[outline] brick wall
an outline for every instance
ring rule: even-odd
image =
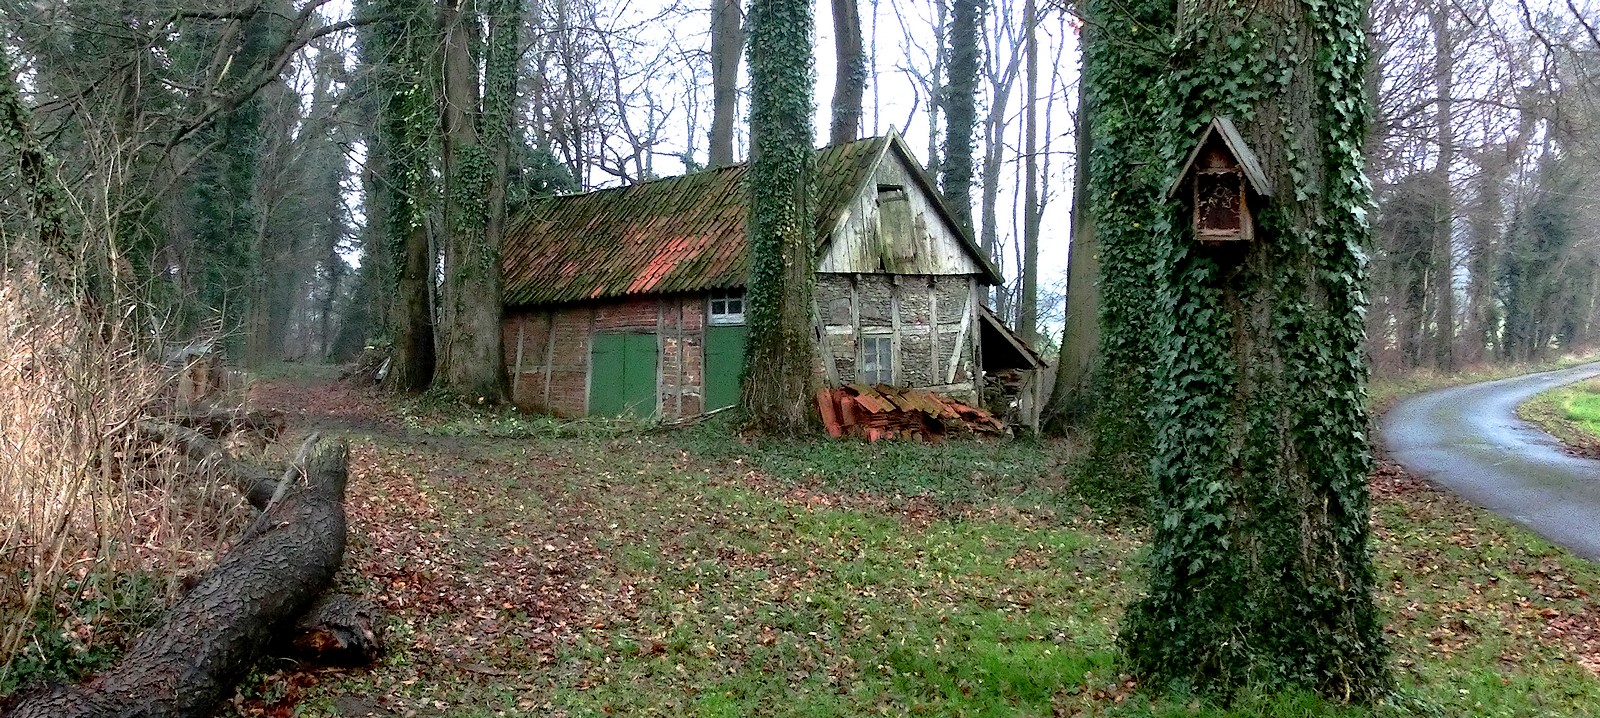
[[[664,419],[700,414],[704,407],[706,295],[680,295],[582,303],[529,311],[508,310],[502,328],[514,402],[520,407],[567,417],[583,416],[587,411],[590,376],[590,354],[593,333],[623,331],[655,334],[658,354],[658,405]],[[970,278],[966,275],[818,274],[816,297],[828,340],[819,350],[817,370],[825,378],[828,357],[841,383],[856,382],[858,341],[861,335],[892,336],[898,314],[900,329],[897,362],[903,386],[938,386],[971,383],[975,325],[969,327],[963,339],[961,329],[971,318],[966,315]],[[954,382],[948,382],[952,357],[958,363]],[[521,348],[520,374],[517,359],[519,343]],[[937,339],[937,359],[934,354],[934,335]]]
[[[519,407],[566,417],[582,416],[587,413],[592,337],[596,332],[639,332],[657,336],[659,405],[666,419],[700,413],[703,376],[703,337],[706,300],[702,294],[670,297],[647,297],[564,305],[547,309],[508,310],[502,324],[507,367],[513,392],[512,401]]]

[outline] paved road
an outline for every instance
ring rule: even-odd
[[[1577,367],[1431,392],[1402,401],[1383,417],[1380,434],[1390,456],[1408,469],[1526,527],[1592,561],[1600,561],[1600,461],[1573,457],[1562,452],[1558,441],[1515,417],[1517,405],[1545,390],[1600,375],[1600,362]]]

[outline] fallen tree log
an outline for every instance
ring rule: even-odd
[[[356,596],[336,593],[325,596],[301,618],[295,627],[295,634],[285,652],[298,659],[319,665],[360,666],[374,663],[381,654],[381,611],[373,602]]]
[[[281,477],[275,478],[266,471],[250,463],[233,458],[220,444],[199,431],[170,422],[145,419],[138,424],[138,430],[151,440],[176,446],[186,458],[198,464],[208,464],[219,469],[254,508],[264,511],[285,482],[299,475],[306,459],[306,453],[320,435],[312,434],[302,446],[289,470]]]
[[[166,418],[168,421],[200,432],[210,439],[219,440],[231,433],[242,431],[255,431],[268,441],[277,439],[284,432],[286,421],[284,412],[276,409],[258,410],[234,409],[213,409],[205,411],[182,412]]]
[[[296,631],[296,624],[329,585],[342,560],[345,544],[344,492],[347,479],[347,449],[343,442],[320,442],[312,448],[302,468],[308,484],[296,488],[265,509],[262,527],[244,538],[149,630],[142,634],[121,661],[79,686],[68,688],[57,686],[23,699],[12,713],[13,718],[197,718],[210,715],[267,648]]]

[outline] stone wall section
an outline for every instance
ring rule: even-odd
[[[818,273],[816,288],[817,309],[827,339],[820,358],[824,372],[830,358],[835,375],[842,384],[858,382],[861,344],[864,337],[888,337],[895,341],[898,382],[901,386],[935,387],[952,394],[965,395],[972,392],[975,325],[971,324],[977,298],[972,296],[975,277],[968,275],[909,275]],[[956,362],[955,377],[951,377],[951,360]]]

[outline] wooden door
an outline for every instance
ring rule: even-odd
[[[705,342],[704,410],[709,411],[735,405],[739,399],[739,384],[741,375],[746,333],[746,326],[707,326]]]
[[[599,333],[594,336],[589,393],[589,414],[601,416],[617,416],[629,414],[639,417],[653,416],[657,409],[658,383],[658,351],[656,335],[643,333]]]

